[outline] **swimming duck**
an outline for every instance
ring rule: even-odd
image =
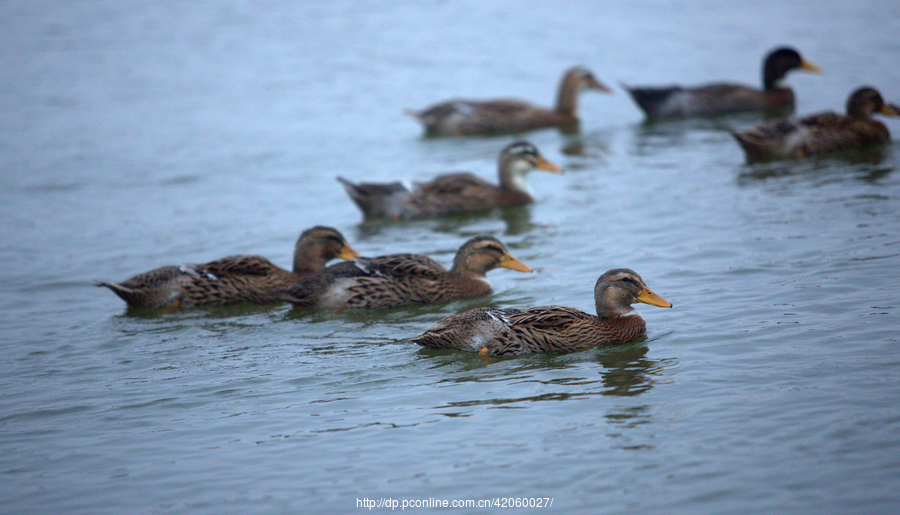
[[[739,84],[729,83],[715,83],[692,87],[673,86],[667,87],[625,87],[649,119],[707,116],[744,111],[762,111],[792,109],[794,104],[794,94],[792,90],[781,83],[789,71],[797,69],[813,72],[822,72],[818,67],[803,59],[797,51],[791,48],[782,47],[774,50],[766,56],[763,66],[763,90]]]
[[[624,343],[645,334],[646,322],[630,305],[637,301],[660,307],[673,307],[670,303],[650,290],[639,275],[630,269],[621,268],[607,271],[597,281],[594,291],[597,316],[568,307],[556,306],[535,307],[527,309],[478,308],[445,318],[423,333],[409,340],[425,347],[467,350],[486,356],[515,356],[538,352],[570,352],[583,350],[601,344],[611,345]]]
[[[348,244],[337,230],[327,227],[317,226],[303,232],[297,240],[292,271],[281,269],[262,256],[248,255],[231,256],[203,264],[188,264],[177,266],[165,266],[133,277],[120,283],[100,282],[96,285],[109,288],[132,307],[172,308],[205,305],[222,305],[240,302],[247,302],[264,304],[282,302],[273,292],[288,286],[303,276],[324,268],[327,262],[334,258],[351,259],[358,257],[358,253]]]
[[[555,108],[551,109],[536,106],[524,101],[512,99],[503,99],[479,101],[457,99],[436,104],[422,111],[407,110],[406,113],[422,122],[425,126],[427,135],[482,135],[525,131],[546,127],[572,128],[577,126],[579,120],[576,114],[578,94],[585,89],[590,89],[611,93],[610,89],[598,81],[591,72],[582,67],[574,67],[564,73],[559,86]]]
[[[352,199],[368,218],[406,219],[430,217],[483,211],[496,208],[523,205],[533,201],[533,196],[525,180],[525,174],[535,168],[556,173],[563,171],[542,156],[534,145],[524,141],[517,141],[508,146],[500,153],[498,170],[499,186],[491,184],[469,173],[458,173],[442,175],[429,182],[406,185],[400,182],[380,184],[355,184],[341,177],[337,177]]]
[[[524,272],[531,272],[529,267],[511,255],[500,241],[490,236],[477,236],[464,243],[456,253],[452,268],[448,271],[435,261],[423,255],[399,254],[370,258],[360,258],[353,262],[339,263],[302,278],[282,293],[281,298],[291,302],[297,307],[336,308],[389,308],[411,304],[448,302],[452,300],[484,296],[491,292],[491,287],[484,274],[498,266]]]
[[[851,94],[846,105],[847,115],[840,115],[833,112],[820,113],[795,120],[785,119],[760,125],[748,131],[732,133],[744,150],[748,161],[753,161],[777,158],[798,158],[866,145],[890,141],[890,133],[885,125],[872,117],[873,112],[890,116],[900,116],[900,110],[896,107],[885,103],[878,91],[870,87],[861,87]]]

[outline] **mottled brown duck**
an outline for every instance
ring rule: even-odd
[[[368,218],[408,219],[432,217],[485,211],[500,207],[520,206],[532,202],[534,197],[525,179],[526,172],[536,169],[559,173],[563,170],[542,156],[534,145],[524,141],[518,141],[507,146],[500,154],[498,167],[499,185],[492,184],[469,173],[458,173],[442,175],[426,183],[416,183],[409,185],[400,182],[377,184],[367,183],[355,184],[341,177],[337,177],[352,199]]]
[[[297,307],[332,308],[365,308],[369,309],[388,308],[412,304],[432,304],[487,295],[492,289],[484,274],[498,266],[524,272],[531,272],[529,267],[511,255],[500,241],[490,236],[478,236],[469,240],[459,248],[449,271],[432,259],[422,255],[398,254],[372,258],[360,258],[352,262],[339,263],[302,278],[282,293],[281,298],[291,302]]]
[[[424,124],[427,135],[482,135],[521,132],[545,127],[576,128],[579,121],[576,113],[579,93],[583,90],[590,89],[608,93],[612,91],[596,79],[591,72],[582,67],[574,67],[565,72],[559,85],[555,107],[551,109],[536,106],[524,101],[513,99],[501,99],[481,101],[457,99],[439,103],[421,111],[406,110],[407,114],[417,119]]]
[[[774,50],[767,55],[763,64],[763,89],[732,83],[714,83],[691,87],[676,86],[658,87],[625,87],[649,119],[682,118],[696,116],[711,116],[744,111],[783,111],[793,109],[795,98],[793,90],[782,83],[788,72],[796,69],[813,72],[821,72],[818,67],[803,59],[797,51],[791,48],[782,47]]]
[[[445,318],[423,333],[409,340],[425,347],[466,350],[488,356],[508,357],[541,352],[575,352],[599,345],[611,345],[629,342],[646,332],[646,321],[630,305],[639,302],[661,307],[673,307],[670,303],[650,290],[639,275],[630,269],[614,269],[606,272],[597,281],[594,291],[597,316],[568,307],[549,306],[526,309],[478,308]]]
[[[120,283],[99,282],[98,286],[108,287],[131,307],[154,308],[169,308],[208,305],[215,306],[241,302],[264,304],[283,302],[274,292],[287,287],[305,275],[324,268],[327,262],[335,258],[352,259],[358,256],[338,231],[332,228],[317,226],[303,232],[298,239],[295,247],[293,268],[290,272],[275,265],[264,257],[253,255],[230,256],[204,264],[186,264],[178,266],[165,266],[133,277]]]
[[[871,116],[875,113],[895,117],[900,115],[897,107],[885,103],[879,92],[872,87],[861,87],[851,94],[846,105],[847,115],[842,115],[832,112],[821,113],[798,119],[784,119],[760,125],[746,132],[731,132],[743,149],[748,161],[789,158],[800,158],[812,155],[822,154],[890,141],[890,133],[885,125]]]

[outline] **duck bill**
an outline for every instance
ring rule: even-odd
[[[884,104],[879,112],[884,115],[893,117],[900,116],[900,107],[890,104]]]
[[[591,89],[592,89],[606,93],[612,94],[613,90],[607,86],[600,82],[595,79],[591,79],[586,86]]]
[[[547,171],[554,173],[561,173],[564,171],[562,169],[542,156],[538,156],[535,168]]]
[[[672,304],[660,296],[653,292],[648,288],[644,287],[641,293],[637,298],[637,302],[640,302],[648,304],[659,307],[667,308],[671,308]]]
[[[817,66],[805,60],[801,60],[801,63],[799,69],[815,73],[822,73],[822,70]]]
[[[337,257],[341,259],[348,260],[352,260],[356,258],[360,257],[360,254],[351,247],[349,245],[345,245],[340,253]]]
[[[530,272],[533,270],[531,268],[516,258],[506,253],[503,260],[499,264],[500,267],[502,267],[522,272]]]

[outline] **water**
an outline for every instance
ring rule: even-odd
[[[806,3],[764,2],[745,7],[715,3],[630,2],[626,5],[456,2],[202,3],[160,2],[5,2],[0,9],[0,108],[2,256],[0,279],[0,513],[346,513],[362,510],[363,500],[549,498],[556,513],[893,513],[900,499],[900,374],[896,330],[900,323],[900,185],[897,143],[873,155],[748,166],[722,126],[752,126],[754,116],[647,126],[623,91],[583,96],[582,130],[572,137],[547,129],[526,136],[567,173],[530,175],[538,202],[526,208],[483,216],[391,224],[365,223],[333,177],[379,180],[426,177],[452,170],[471,170],[493,180],[497,153],[511,138],[422,140],[420,127],[400,113],[448,97],[516,96],[549,105],[562,69],[583,63],[607,84],[693,82],[722,77],[757,84],[760,56],[776,44],[791,43],[827,73],[791,75],[800,114],[842,107],[851,89],[870,83],[897,104],[899,4],[830,1],[810,10]],[[287,306],[202,309],[165,314],[128,313],[119,298],[92,285],[97,280],[119,280],[158,266],[257,252],[286,267],[298,232],[316,224],[334,225],[365,255],[420,251],[448,264],[456,248],[471,234],[493,233],[536,272],[494,271],[492,297],[447,305],[364,313],[292,312]],[[633,267],[674,309],[644,308],[648,337],[618,348],[494,361],[463,353],[426,351],[402,341],[449,314],[474,306],[563,304],[590,311],[592,284],[606,268]]]

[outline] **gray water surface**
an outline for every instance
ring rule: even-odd
[[[756,116],[647,125],[619,84],[697,83],[718,78],[758,84],[761,55],[776,45],[791,44],[826,73],[790,75],[799,114],[842,109],[850,90],[867,83],[900,104],[900,5],[895,2],[790,2],[722,3],[466,2],[6,2],[0,5],[0,229],[0,513],[353,513],[367,500],[483,500],[549,497],[553,513],[895,513],[900,499],[900,304],[900,147],[895,143],[871,153],[749,166],[724,128],[753,126]],[[163,313],[131,312],[96,280],[119,280],[162,265],[206,261],[233,254],[261,254],[287,267],[298,232],[317,224],[334,225],[364,256],[417,251],[449,265],[456,248],[469,236],[493,233],[535,272],[492,271],[493,295],[472,301],[376,312],[302,312],[286,306],[242,306]],[[550,105],[562,70],[579,63],[616,91],[581,97],[581,132],[535,131],[524,136],[567,173],[528,176],[538,201],[528,207],[479,216],[397,223],[365,223],[334,177],[381,181],[424,178],[465,169],[494,181],[498,152],[514,138],[423,139],[421,128],[401,111],[452,97],[516,97]],[[674,309],[642,308],[648,335],[625,346],[494,361],[459,352],[428,351],[404,341],[444,316],[475,306],[567,305],[591,312],[594,281],[605,269],[633,267]],[[885,120],[896,137],[900,124]]]

